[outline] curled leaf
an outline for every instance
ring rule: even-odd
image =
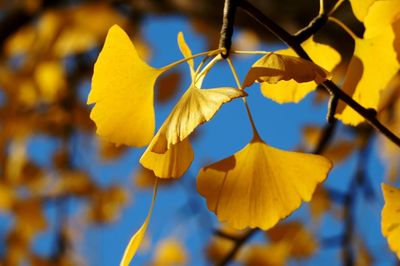
[[[127,34],[119,27],[119,26],[114,25],[109,31],[103,48],[95,64],[91,90],[87,102],[89,104],[95,104],[91,112],[90,117],[96,124],[98,134],[117,144],[122,144],[139,147],[149,143],[154,134],[155,124],[155,117],[153,103],[154,85],[157,78],[164,70],[151,67],[141,59]]]
[[[290,80],[282,80],[276,84],[272,84],[264,82],[260,83],[262,94],[266,97],[271,99],[279,103],[298,102],[304,98],[307,94],[316,89],[317,85],[313,80],[307,82],[299,83],[292,79]],[[335,66],[340,62],[341,57],[339,53],[331,47],[327,45],[315,42],[312,37],[301,44],[303,48],[309,55],[314,62],[328,71],[332,71]],[[297,54],[290,48],[284,50],[280,50],[279,54],[291,56],[295,56]]]
[[[385,200],[385,204],[382,210],[382,219],[381,223],[382,229],[382,234],[386,237],[390,247],[392,251],[396,253],[398,258],[400,259],[400,198],[400,189],[390,186],[391,185],[382,184],[382,188],[383,194]]]
[[[192,53],[190,48],[187,44],[185,40],[184,36],[182,32],[179,32],[178,35],[177,39],[178,45],[182,54],[185,58],[189,58],[192,57]],[[187,62],[189,66],[192,77],[193,79],[195,71],[194,70],[194,61],[195,60],[191,59],[187,61]]]
[[[298,57],[274,53],[268,53],[253,64],[244,81],[243,87],[249,87],[255,82],[265,82],[274,84],[282,80],[294,80],[299,83],[313,81],[317,83],[321,83],[327,79],[329,75],[328,71],[320,67],[312,62]]]
[[[187,138],[198,126],[208,121],[213,117],[223,104],[237,98],[246,96],[246,93],[240,90],[231,88],[200,89],[192,84],[192,85],[181,98],[172,111],[159,130],[152,143],[151,152],[164,153],[172,146]]]
[[[238,153],[202,169],[197,177],[197,188],[200,194],[206,199],[208,208],[215,213],[220,221],[225,221],[231,226],[238,229],[259,227],[264,230],[271,228],[281,219],[286,217],[299,207],[302,200],[310,201],[317,184],[325,180],[332,166],[328,160],[321,156],[280,150],[269,146],[256,137]]]
[[[160,153],[152,152],[151,149],[156,141],[156,137],[155,137],[140,159],[142,166],[153,171],[156,176],[160,178],[177,178],[182,176],[187,170],[190,166],[194,158],[193,150],[188,138],[172,146],[165,153]]]

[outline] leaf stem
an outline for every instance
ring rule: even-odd
[[[324,0],[320,0],[319,3],[319,15],[326,13],[325,12]]]
[[[176,61],[161,68],[159,69],[162,71],[166,71],[178,65],[188,61],[189,60],[199,57],[204,56],[212,56],[217,54],[221,52],[223,50],[221,49],[215,49],[217,50],[213,50],[199,53],[194,55],[190,57],[184,58],[180,60]]]
[[[194,85],[195,84],[196,84],[202,76],[205,76],[211,69],[216,63],[222,59],[222,56],[219,54],[218,54],[202,69],[198,75],[195,75]],[[198,70],[200,69],[196,69]],[[195,71],[197,72],[199,71]]]
[[[256,139],[261,140],[261,139],[255,125],[255,123],[246,99],[245,97],[241,98],[243,99],[244,105],[245,105],[249,120],[251,124],[253,132],[253,139]],[[243,89],[240,82],[235,68],[230,58],[228,57],[226,60],[230,66],[231,72],[239,89],[243,91]]]
[[[255,55],[259,54],[264,55],[270,53],[266,51],[250,51],[238,50],[234,50],[230,52],[233,52],[231,53],[240,54],[247,54],[252,55],[256,54]]]
[[[330,16],[344,3],[344,0],[338,0],[333,7],[328,13],[327,15]]]
[[[336,24],[340,27],[349,35],[354,39],[354,40],[359,39],[355,33],[346,25],[343,22],[338,19],[334,17],[329,17],[328,20]]]

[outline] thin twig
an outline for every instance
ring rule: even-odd
[[[317,16],[304,28],[300,30],[294,35],[296,38],[297,42],[302,43],[308,39],[320,30],[326,23],[328,19],[328,16],[324,13],[322,13]]]
[[[329,80],[327,80],[321,84],[331,93],[337,97],[344,102],[364,118],[365,118],[368,123],[398,146],[400,147],[400,138],[398,137],[376,119],[376,114],[370,110],[363,107],[358,102],[354,100],[339,88],[336,84]],[[243,10],[273,33],[295,51],[298,56],[304,59],[312,61],[309,56],[297,41],[295,37],[290,34],[265,15],[250,3],[246,0],[241,0],[239,5]]]

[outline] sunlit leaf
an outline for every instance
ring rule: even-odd
[[[399,69],[399,64],[396,58],[396,53],[393,46],[395,36],[391,27],[381,28],[381,35],[368,39],[355,39],[355,49],[353,57],[350,62],[343,86],[343,91],[354,91],[352,98],[364,107],[369,108],[377,109],[379,104],[380,94]],[[356,125],[364,121],[365,119],[347,105],[340,114],[336,114],[336,117],[346,124]]]
[[[298,102],[304,98],[308,93],[316,89],[317,85],[314,81],[299,83],[294,80],[282,80],[275,84],[263,82],[260,84],[262,93],[265,96],[279,103]],[[310,38],[302,44],[303,49],[308,53],[311,58],[316,64],[329,71],[332,71],[335,66],[340,62],[341,57],[339,53],[328,45],[318,43],[313,40],[313,38]],[[292,49],[288,48],[288,49],[276,51],[281,55],[295,56],[296,54]]]
[[[160,153],[152,152],[151,149],[153,141],[157,141],[155,137],[152,142],[148,147],[140,159],[140,163],[146,168],[151,169],[157,177],[162,178],[177,178],[182,176],[187,170],[190,166],[194,158],[193,150],[188,138],[176,144],[171,146],[165,153]]]
[[[268,53],[253,64],[246,77],[243,84],[243,87],[247,87],[256,82],[262,83],[263,82],[274,84],[282,80],[284,81],[293,80],[299,83],[313,81],[319,84],[328,78],[329,74],[326,70],[315,64],[307,60],[298,57],[280,54],[278,53]]]
[[[286,217],[299,207],[302,200],[310,201],[316,185],[325,179],[332,166],[328,160],[321,156],[280,150],[267,145],[256,137],[245,147],[237,153],[223,160],[201,169],[197,179],[197,188],[200,194],[206,199],[208,208],[215,213],[220,221],[225,221],[231,226],[238,229],[259,227],[264,230],[271,228],[281,219]]]
[[[186,42],[184,36],[182,32],[179,32],[178,35],[177,39],[178,45],[182,54],[185,58],[189,58],[192,57],[192,53],[190,48]],[[192,77],[193,79],[194,75],[194,61],[195,60],[191,59],[187,61],[187,62],[189,66]]]
[[[354,14],[358,20],[363,21],[368,12],[369,8],[375,3],[373,2],[378,2],[380,1],[372,0],[350,0],[350,3]]]
[[[223,104],[240,97],[244,97],[246,93],[240,90],[231,88],[200,89],[192,85],[181,98],[172,111],[159,130],[151,144],[151,151],[158,153],[164,153],[174,145],[185,139],[200,125],[208,121],[213,117]]]
[[[395,21],[400,19],[399,14],[400,16],[400,0],[396,0],[378,1],[374,0],[374,3],[370,7],[367,15],[365,18],[364,24],[366,29],[364,36],[366,38],[372,38],[377,36],[381,34],[382,29],[386,28],[391,26]]]
[[[400,189],[390,186],[391,185],[382,184],[382,188],[383,194],[385,200],[385,204],[382,210],[382,219],[381,223],[382,229],[382,234],[386,237],[389,244],[390,249],[397,254],[397,256],[400,260],[400,211],[399,213],[400,207]]]
[[[144,222],[139,229],[131,238],[125,250],[122,258],[120,264],[120,266],[128,266],[135,255],[145,235],[150,219],[156,198],[157,190],[158,185],[156,180],[154,187],[153,195],[151,205],[147,216]]]
[[[141,60],[127,34],[115,24],[109,31],[103,48],[95,65],[92,83],[92,87],[88,99],[88,104],[96,103],[91,112],[91,118],[96,124],[98,134],[117,144],[124,144],[134,146],[143,146],[149,143],[154,133],[155,123],[155,119],[153,103],[154,85],[156,80],[163,70],[151,67]]]

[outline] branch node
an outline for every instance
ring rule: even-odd
[[[333,123],[335,119],[335,115],[338,104],[339,98],[333,94],[332,94],[329,101],[328,107],[327,120],[329,124],[331,124]]]
[[[220,34],[219,48],[222,49],[221,55],[225,60],[229,55],[232,43],[232,39],[234,26],[234,23],[238,0],[225,0],[224,8],[223,13],[223,21]]]

